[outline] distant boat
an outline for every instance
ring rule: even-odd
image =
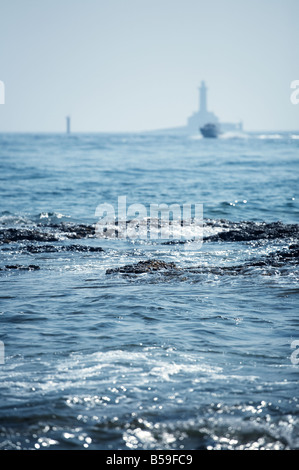
[[[218,127],[217,126],[217,125],[210,123],[209,123],[200,128],[200,131],[204,138],[217,138],[220,132]]]

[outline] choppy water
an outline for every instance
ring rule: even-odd
[[[293,342],[299,340],[298,297],[299,208],[298,177],[299,135],[286,134],[226,136],[215,141],[186,136],[140,135],[0,135],[1,210],[0,215],[0,339],[4,348],[4,364],[0,365],[0,449],[299,449],[298,357]],[[150,240],[99,239],[95,236],[96,206],[104,202],[116,205],[118,197],[126,195],[128,203],[202,203],[204,212],[204,241],[201,249],[189,242]]]

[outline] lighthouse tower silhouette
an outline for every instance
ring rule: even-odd
[[[70,126],[71,122],[70,116],[67,116],[66,119],[66,133],[69,134],[70,134],[71,130]]]
[[[207,88],[204,81],[201,82],[201,87],[199,87],[199,111],[202,115],[203,114],[207,112]]]
[[[189,131],[197,133],[200,127],[208,123],[218,124],[219,120],[217,116],[213,113],[208,111],[207,102],[207,88],[203,80],[200,87],[198,88],[199,92],[199,98],[198,111],[194,113],[189,117],[187,125]]]

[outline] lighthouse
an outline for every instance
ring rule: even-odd
[[[203,114],[207,113],[207,88],[204,81],[201,82],[201,87],[199,87],[199,111],[202,115]]]
[[[199,132],[199,128],[203,126],[208,123],[212,123],[218,125],[219,121],[218,117],[212,112],[208,111],[207,100],[207,89],[206,85],[204,81],[202,81],[200,86],[198,89],[199,93],[199,97],[198,110],[189,117],[187,124],[187,128],[189,132],[195,133]]]
[[[66,133],[69,134],[70,134],[70,118],[68,115],[66,118]]]

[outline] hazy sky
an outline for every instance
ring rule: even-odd
[[[136,131],[184,125],[187,119],[198,107],[198,87],[202,79],[208,84],[208,108],[223,121],[234,121],[242,119],[246,130],[288,130],[299,129],[299,107],[290,103],[290,83],[299,77],[299,0],[52,0],[0,0],[0,79],[6,84],[5,104],[0,106],[0,131],[60,132],[65,130],[65,116],[70,114],[72,118],[72,130],[81,132]]]

